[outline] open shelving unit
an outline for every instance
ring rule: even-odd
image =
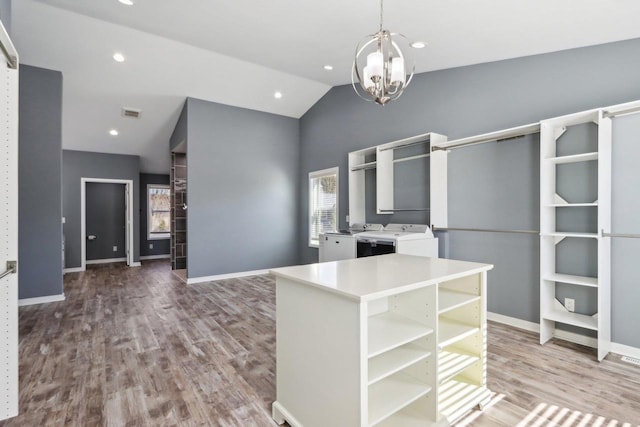
[[[430,211],[431,223],[441,227],[446,227],[447,209],[447,195],[446,191],[447,171],[447,151],[431,151],[432,146],[446,143],[448,137],[431,132],[351,152],[348,155],[349,187],[349,224],[366,223],[366,208],[365,201],[366,171],[375,170],[376,213],[390,215],[400,211]],[[425,190],[429,195],[429,206],[410,206],[406,208],[396,208],[394,200],[394,168],[399,164],[406,162],[416,161],[421,159],[429,161],[429,182],[424,182]],[[396,150],[421,145],[426,145],[425,153],[400,157],[395,154]]]
[[[277,398],[272,407],[272,417],[279,424],[319,426],[332,425],[367,427],[381,426],[408,427],[446,427],[474,408],[483,406],[491,398],[486,383],[486,279],[490,265],[436,258],[391,254],[336,262],[353,267],[331,284],[325,280],[335,269],[335,262],[272,269],[276,276]],[[386,275],[375,283],[366,272],[372,270],[381,271],[388,268],[394,269],[394,274]]]
[[[602,110],[591,110],[541,122],[540,203],[541,214],[540,218],[541,234],[540,257],[540,343],[543,344],[553,337],[558,323],[597,332],[598,360],[603,360],[611,349],[611,299],[610,280],[611,247],[610,238],[602,235],[611,228],[611,119],[606,117]],[[568,202],[558,194],[558,165],[590,162],[589,167],[597,167],[597,201],[584,200]],[[561,273],[558,264],[558,244],[565,239],[583,239],[586,246],[595,239],[597,246],[597,277]],[[566,131],[574,126],[591,124],[597,125],[597,150],[567,155],[558,155],[558,145]],[[597,314],[569,311],[557,298],[557,284],[569,285],[572,292],[578,288],[589,288],[594,290],[597,296]],[[566,214],[571,212],[566,209],[597,209],[597,228],[588,232],[580,232],[559,230],[556,223],[559,208]]]

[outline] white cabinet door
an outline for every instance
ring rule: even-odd
[[[349,259],[352,259],[356,257],[356,244],[355,237],[351,235],[333,235],[329,234],[325,235],[321,234],[320,237],[319,262],[325,262]]]
[[[0,276],[5,272],[8,261],[16,261],[18,254],[18,140],[17,136],[18,100],[18,71],[7,66],[3,59],[0,63]],[[18,278],[16,273],[5,275],[0,281],[0,420],[18,415]],[[0,43],[10,42],[4,29],[0,24]]]

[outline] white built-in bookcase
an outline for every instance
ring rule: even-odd
[[[541,228],[540,261],[540,341],[542,345],[553,337],[557,324],[569,325],[597,332],[598,359],[602,360],[610,352],[611,340],[611,238],[602,234],[611,230],[611,147],[612,133],[611,119],[604,116],[603,110],[593,110],[547,120],[541,122],[540,151],[541,155],[540,166],[540,224]],[[597,167],[597,200],[565,200],[557,192],[557,169],[569,163],[590,162]],[[579,244],[570,247],[593,244],[597,245],[597,274],[593,276],[581,276],[570,274],[564,274],[556,264],[558,257],[558,245],[565,239],[577,239]],[[573,126],[581,125],[594,122],[598,127],[597,136],[597,151],[585,152],[567,155],[557,155],[557,149],[565,132]],[[556,286],[560,283],[575,287],[588,287],[596,290],[597,298],[597,313],[588,313],[570,312],[561,301],[556,298]],[[591,209],[597,212],[597,229],[580,232],[571,232],[557,228],[556,220],[560,209],[565,210]],[[584,185],[589,185],[586,179]]]

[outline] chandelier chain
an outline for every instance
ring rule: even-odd
[[[380,0],[380,27],[379,29],[381,33],[383,29],[383,0]]]

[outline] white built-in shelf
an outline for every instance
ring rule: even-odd
[[[438,294],[438,310],[439,314],[455,309],[478,300],[481,298],[477,295],[474,295],[466,293],[449,290],[444,288],[440,288]]]
[[[470,383],[460,379],[451,379],[440,386],[438,399],[440,412],[449,420],[456,420],[468,411],[468,402],[475,401],[484,400],[483,395],[485,395],[488,401],[490,393],[486,388]]]
[[[543,319],[549,320],[592,330],[598,330],[598,322],[596,317],[566,311],[557,309],[555,309],[543,315]]]
[[[589,153],[585,153],[573,155],[554,157],[546,159],[548,161],[552,163],[558,164],[562,164],[580,162],[592,161],[598,159],[598,152],[591,152]]]
[[[598,279],[595,277],[580,276],[564,274],[554,273],[552,274],[544,275],[544,280],[566,283],[583,286],[592,287],[598,287]]]
[[[369,396],[368,405],[369,409],[368,418],[368,424],[370,427],[376,425],[431,391],[431,387],[419,381],[407,374],[401,372],[386,378],[376,383],[369,387]]]
[[[371,169],[376,168],[377,162],[375,161],[371,161],[373,162],[369,162],[351,166],[350,171],[355,171],[367,169]]]
[[[593,202],[591,203],[570,203],[552,204],[548,204],[544,206],[546,207],[558,208],[567,207],[595,207],[599,206],[597,202]]]
[[[561,237],[565,237],[586,238],[598,238],[598,237],[597,233],[590,233],[568,232],[561,232],[555,231],[557,232],[543,233],[542,232],[542,236]]]
[[[458,374],[468,367],[479,361],[479,356],[467,354],[457,351],[441,351],[438,355],[438,368],[439,382],[442,383],[450,379]]]
[[[417,403],[416,403],[405,408],[386,419],[377,425],[377,427],[446,427],[450,425],[448,421],[443,417],[438,421],[429,421],[430,416],[429,416],[428,412],[423,409],[416,407]]]
[[[438,330],[438,346],[442,348],[446,347],[458,341],[468,337],[479,331],[478,326],[471,326],[440,317],[439,321]]]
[[[417,322],[390,312],[386,312],[381,314],[369,317],[368,334],[368,357],[371,358],[410,342],[433,333],[433,330]]]
[[[381,354],[369,360],[368,371],[368,385],[371,385],[403,369],[429,357],[432,354],[423,348],[413,343],[409,343]]]

